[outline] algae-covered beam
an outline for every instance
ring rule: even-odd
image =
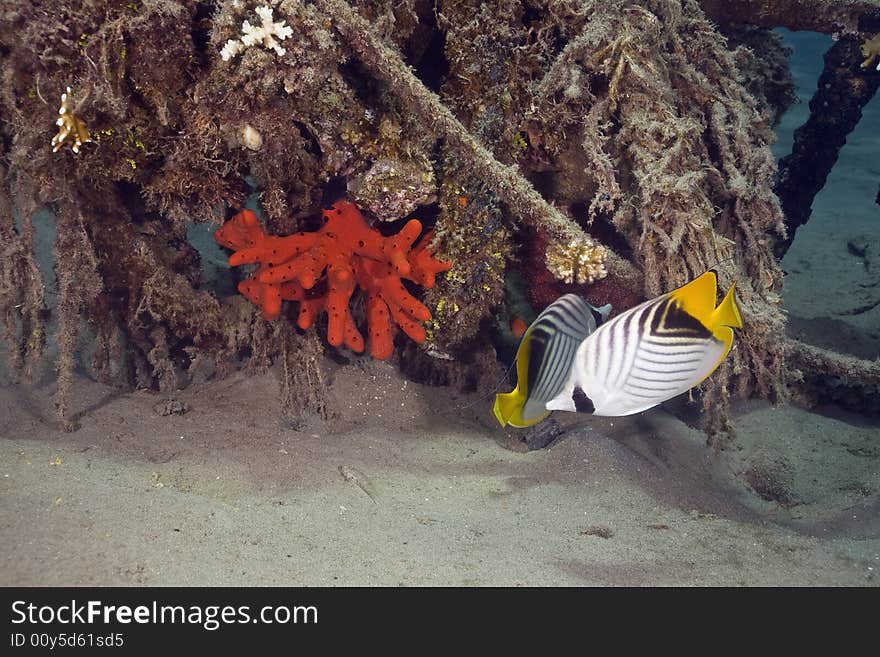
[[[880,31],[880,0],[698,0],[707,16],[718,24],[747,24],[768,28],[783,27],[793,30],[815,31],[829,34],[852,33],[872,33]]]
[[[417,113],[434,135],[445,140],[471,168],[476,176],[492,187],[499,196],[524,223],[543,230],[552,238],[561,243],[589,239],[578,225],[545,201],[516,167],[507,166],[498,161],[491,152],[476,140],[436,95],[417,78],[395,50],[383,43],[372,26],[343,0],[315,0],[315,4],[332,20],[333,25],[369,71],[388,85],[389,89]],[[642,291],[643,285],[642,278],[635,266],[606,247],[596,243],[597,247],[606,249],[605,268],[609,274],[631,289]]]
[[[795,340],[787,339],[786,346],[788,353],[788,363],[795,368],[802,371],[806,374],[839,377],[845,384],[861,386],[880,386],[880,360],[867,360],[831,351]]]
[[[863,108],[874,96],[880,84],[880,74],[866,57],[857,39],[843,37],[826,52],[824,69],[818,80],[816,93],[810,102],[810,115],[807,121],[795,131],[792,153],[782,159],[779,165],[779,177],[776,190],[786,217],[788,233],[786,238],[776,244],[776,254],[780,259],[791,245],[797,229],[808,221],[815,197],[823,187],[850,132],[854,129],[861,117]]]

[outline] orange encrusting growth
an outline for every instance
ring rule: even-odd
[[[520,318],[515,316],[510,318],[510,328],[512,333],[514,337],[518,339],[522,337],[528,328],[528,325]]]
[[[215,241],[236,252],[228,258],[230,266],[259,262],[260,267],[251,278],[239,283],[238,290],[262,310],[265,319],[275,319],[280,315],[282,300],[300,301],[298,326],[304,329],[313,325],[322,310],[328,313],[328,342],[335,347],[344,344],[356,352],[364,351],[364,340],[351,315],[349,301],[356,287],[361,287],[367,294],[366,308],[371,356],[384,360],[392,355],[395,324],[417,343],[425,342],[426,334],[421,322],[430,319],[430,311],[407,291],[400,279],[405,278],[428,288],[433,287],[436,274],[449,269],[453,264],[435,259],[429,246],[432,234],[428,232],[414,248],[413,243],[423,228],[418,220],[410,220],[397,235],[385,237],[369,226],[355,205],[340,200],[323,213],[325,224],[321,231],[281,237],[266,235],[253,211],[242,210],[215,232]],[[313,293],[313,288],[326,272],[327,287],[323,294]]]

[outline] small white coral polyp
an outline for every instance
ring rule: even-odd
[[[866,69],[870,67],[877,60],[877,65],[876,70],[880,72],[880,35],[879,33],[861,45],[861,52],[866,58],[861,65],[861,68]]]
[[[265,48],[273,50],[278,56],[283,56],[286,52],[279,42],[284,40],[291,36],[294,30],[282,20],[275,23],[272,8],[266,4],[255,9],[261,21],[261,26],[252,26],[248,20],[243,21],[242,28],[242,36],[240,40],[232,39],[228,40],[221,51],[221,57],[225,62],[241,53],[247,48],[256,45],[261,45]]]
[[[91,138],[85,123],[75,115],[71,106],[72,88],[68,86],[61,97],[61,105],[58,111],[59,117],[56,122],[59,130],[52,140],[53,152],[57,152],[63,145],[69,145],[74,154],[78,154],[83,143],[92,142]]]

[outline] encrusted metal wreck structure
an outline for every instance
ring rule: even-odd
[[[345,196],[373,218],[375,232],[392,236],[414,215],[434,233],[431,244],[438,258],[454,263],[431,290],[415,291],[430,312],[422,348],[399,341],[395,359],[427,381],[473,383],[499,370],[488,328],[508,311],[504,280],[518,270],[536,307],[572,290],[620,309],[683,283],[711,266],[719,271],[724,287],[736,280],[746,325],[731,359],[702,388],[710,435],[726,432],[729,396],[753,394],[779,399],[789,384],[817,370],[866,387],[880,384],[878,366],[796,344],[785,337],[777,255],[792,233],[783,210],[810,204],[795,160],[786,161],[781,184],[770,151],[772,122],[792,100],[786,50],[769,28],[780,26],[836,33],[850,60],[857,111],[876,90],[880,10],[873,0],[522,0],[475,1],[183,0],[34,1],[0,6],[0,249],[0,311],[10,369],[22,379],[37,375],[49,333],[57,343],[58,413],[69,428],[76,424],[67,399],[84,329],[95,336],[89,364],[92,376],[122,386],[179,387],[200,371],[221,375],[246,359],[252,369],[281,363],[282,397],[293,420],[321,411],[323,329],[298,330],[292,309],[271,322],[236,295],[222,295],[204,282],[199,254],[186,237],[192,223],[219,225],[257,192],[269,235],[314,231],[329,189]],[[54,279],[48,286],[38,264],[34,215],[42,207],[55,214]],[[354,295],[353,322],[365,319]]]

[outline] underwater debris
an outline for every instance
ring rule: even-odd
[[[595,304],[612,303],[617,313],[629,307],[606,294],[625,300],[627,289],[649,297],[677,287],[720,262],[721,277],[736,281],[747,328],[730,364],[702,385],[704,410],[710,418],[725,419],[729,390],[744,396],[755,391],[777,399],[783,395],[783,350],[777,347],[785,320],[778,306],[782,275],[772,251],[775,233],[784,233],[784,216],[773,193],[774,158],[767,145],[773,140],[766,113],[740,82],[736,60],[695,2],[650,1],[635,3],[610,0],[588,15],[535,87],[536,96],[526,118],[530,142],[536,145],[535,172],[544,178],[544,188],[566,192],[558,197],[590,232],[634,260],[643,272],[635,285],[624,277],[602,293],[593,287],[577,291]],[[531,297],[551,290],[535,273],[529,272]],[[579,71],[579,94],[569,94],[573,71]],[[706,426],[715,433],[727,426],[726,420]],[[586,180],[578,188],[569,181]],[[618,278],[608,265],[609,278]]]
[[[86,221],[80,208],[70,205],[62,207],[58,218],[54,248],[55,266],[59,298],[57,311],[58,319],[58,330],[57,334],[58,352],[56,367],[58,374],[58,384],[54,399],[55,409],[65,431],[73,431],[77,426],[77,414],[70,412],[70,393],[73,382],[81,327],[81,316],[89,301],[98,298],[103,291],[103,282],[98,271],[98,260],[86,230]]]
[[[611,102],[611,107],[616,107],[619,99],[621,82],[626,72],[640,76],[657,76],[658,72],[653,63],[639,51],[643,47],[633,34],[627,32],[593,53],[587,60],[586,65],[587,69],[601,70],[608,79],[608,97]],[[632,6],[631,12],[641,11],[646,20],[656,23],[658,19],[655,15],[648,11]],[[567,95],[572,96],[571,91]]]
[[[521,437],[523,444],[531,451],[545,449],[552,443],[562,436],[566,432],[563,428],[555,419],[551,417],[540,423],[528,428]]]
[[[345,465],[338,465],[338,471],[346,482],[353,483],[365,493],[375,505],[377,503],[376,498],[376,487],[372,480],[361,471],[353,467]]]
[[[300,233],[286,237],[268,236],[260,226],[256,215],[248,210],[241,211],[214,234],[217,243],[237,251],[228,259],[231,266],[257,262],[261,266],[253,276],[239,284],[239,291],[261,309],[266,320],[280,317],[282,300],[300,301],[297,325],[303,329],[310,328],[322,311],[328,314],[328,342],[334,346],[346,345],[358,354],[364,350],[364,339],[356,325],[348,304],[357,286],[367,293],[366,310],[371,356],[381,360],[391,357],[396,324],[416,343],[424,342],[427,333],[420,323],[431,318],[430,311],[409,293],[400,280],[404,278],[429,288],[434,286],[436,274],[449,269],[453,263],[436,260],[429,245],[433,234],[427,233],[415,247],[411,246],[421,232],[421,222],[410,220],[396,236],[384,237],[368,225],[355,205],[340,200],[322,214],[326,225],[317,233]],[[315,285],[326,279],[325,292]]]
[[[57,152],[65,144],[70,145],[72,152],[78,154],[83,143],[92,142],[91,138],[84,121],[75,115],[71,106],[71,98],[72,90],[69,85],[61,96],[61,105],[58,111],[59,117],[55,123],[60,129],[52,139],[53,152]]]
[[[178,415],[186,414],[190,409],[187,402],[172,397],[163,399],[153,405],[153,410],[156,414],[161,416]]]
[[[454,2],[443,2],[436,13],[438,26],[444,34],[444,57],[448,70],[438,88],[443,101],[479,143],[490,149],[499,162],[510,165],[517,162],[528,146],[520,134],[522,113],[530,105],[531,91],[524,75],[541,55],[545,47],[542,39],[528,39],[523,26],[528,22],[529,2],[483,2],[479,0],[459,0]]]
[[[255,10],[261,21],[261,25],[253,27],[247,19],[242,24],[242,35],[240,40],[232,39],[228,40],[221,51],[221,57],[223,61],[227,61],[241,53],[246,49],[255,45],[260,45],[264,48],[272,50],[279,56],[285,55],[286,51],[277,40],[285,40],[293,34],[292,28],[283,20],[276,22],[273,15],[273,9],[267,5],[262,5]]]
[[[605,539],[610,539],[615,535],[615,531],[610,527],[603,525],[594,525],[585,528],[579,532],[581,535],[590,536],[596,536]]]

